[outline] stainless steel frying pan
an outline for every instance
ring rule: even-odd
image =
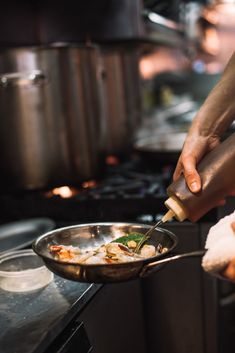
[[[149,225],[129,223],[94,223],[92,224],[84,224],[71,226],[54,230],[39,237],[33,244],[33,249],[43,260],[45,264],[51,271],[64,278],[80,282],[95,283],[109,283],[125,281],[147,276],[156,271],[164,264],[183,258],[195,256],[203,256],[204,250],[197,251],[171,256],[168,255],[176,246],[178,241],[176,235],[165,229],[159,228],[152,232],[151,238],[148,241],[149,244],[153,244],[156,248],[160,245],[168,250],[163,254],[159,254],[153,257],[134,261],[126,263],[112,264],[79,264],[61,261],[54,258],[49,250],[49,245],[67,245],[78,246],[82,248],[91,250],[98,247],[103,244],[113,240],[113,236],[118,237],[132,232],[145,233],[150,227]]]

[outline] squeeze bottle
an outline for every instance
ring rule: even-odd
[[[183,175],[176,181],[171,184],[167,189],[167,193],[169,197],[165,202],[166,207],[171,211],[171,213],[177,220],[181,221],[188,219],[193,222],[198,220],[210,210],[218,205],[219,201],[220,201],[235,191],[235,132],[205,156],[200,162],[197,167],[198,172],[201,178],[202,188],[198,193],[192,193],[189,189]]]

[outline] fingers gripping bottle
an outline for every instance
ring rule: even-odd
[[[235,133],[234,133],[204,157],[198,165],[197,169],[201,178],[202,186],[201,191],[197,193],[192,193],[187,186],[184,176],[182,176],[176,181],[171,184],[167,189],[167,193],[169,197],[165,202],[166,207],[168,208],[177,220],[181,221],[188,219],[193,222],[198,220],[210,210],[218,205],[219,201],[220,201],[235,191]]]

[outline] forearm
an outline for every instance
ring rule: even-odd
[[[234,54],[227,65],[225,70],[220,80],[211,92],[201,107],[194,120],[190,129],[191,134],[207,137],[221,136],[230,125],[235,117],[235,54]]]

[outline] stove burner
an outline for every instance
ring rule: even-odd
[[[128,163],[124,164],[111,164],[107,165],[107,170],[102,180],[83,182],[80,187],[69,188],[69,186],[65,186],[47,191],[45,195],[52,198],[57,196],[64,198],[70,197],[80,201],[98,199],[142,199],[149,196],[154,197],[164,196],[166,187],[170,182],[172,173],[170,167],[166,167],[162,170],[154,173],[147,172],[143,166],[141,171],[138,170],[139,166],[132,163]]]
[[[144,163],[134,159],[129,161],[117,164],[113,163],[108,164],[103,177],[95,181],[87,181],[79,185],[57,187],[51,190],[31,191],[23,191],[9,195],[9,193],[0,195],[1,213],[1,223],[10,221],[35,217],[49,217],[55,220],[58,225],[77,223],[106,222],[110,221],[152,223],[158,221],[166,211],[164,203],[167,196],[166,189],[172,180],[173,166],[165,166],[158,169],[154,166],[145,165]]]

